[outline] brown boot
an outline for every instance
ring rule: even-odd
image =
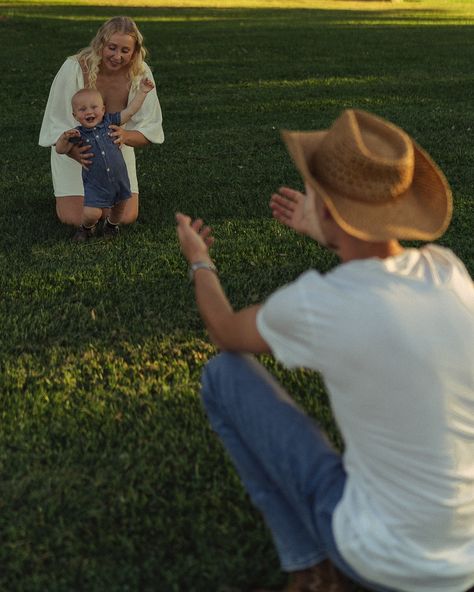
[[[349,579],[336,569],[329,560],[326,560],[310,568],[290,573],[289,581],[286,587],[279,592],[353,592],[356,586]],[[273,592],[268,589],[256,589],[252,592]]]

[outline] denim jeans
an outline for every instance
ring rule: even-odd
[[[388,589],[366,581],[347,564],[338,551],[332,529],[332,515],[343,493],[346,477],[341,455],[334,451],[315,422],[302,411],[268,372],[252,356],[228,353],[223,353],[209,361],[204,370],[202,380],[202,397],[211,425],[220,437],[233,461],[252,502],[261,512],[272,534],[282,569],[289,572],[304,569],[328,559],[353,581],[375,592],[388,592]]]

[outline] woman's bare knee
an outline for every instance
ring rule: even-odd
[[[76,216],[69,214],[69,213],[57,212],[58,218],[61,223],[67,225],[78,226],[76,227],[80,226],[81,222],[81,217],[80,215]]]
[[[56,198],[56,213],[61,223],[74,226],[80,226],[82,220],[83,202],[83,196],[67,196]]]
[[[64,224],[72,225],[78,227],[82,223],[83,209],[83,204],[84,200],[83,196],[67,196],[56,198],[56,210],[59,220]],[[132,224],[137,220],[139,208],[138,205],[138,194],[134,193],[131,198],[127,200],[126,205],[122,214],[121,219],[121,224]],[[103,212],[109,214],[111,210],[105,211]]]
[[[137,221],[139,208],[138,198],[138,194],[133,193],[131,198],[127,201],[123,212],[121,215],[121,224],[132,224]]]

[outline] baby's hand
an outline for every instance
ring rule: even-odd
[[[147,93],[154,89],[155,86],[153,82],[148,78],[143,78],[140,82],[140,89],[142,92]]]
[[[75,129],[69,129],[71,130],[66,130],[63,134],[63,136],[67,141],[74,142],[74,140],[77,140],[77,138],[80,138],[80,134],[79,130]]]

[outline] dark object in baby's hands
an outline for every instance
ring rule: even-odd
[[[71,143],[79,145],[82,143],[82,139],[81,136],[72,136],[68,138],[68,141]]]

